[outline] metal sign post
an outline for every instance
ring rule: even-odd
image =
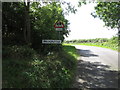
[[[55,23],[54,28],[57,29],[55,30],[59,32],[59,40],[60,38],[60,31],[63,31],[64,25],[62,22],[59,21]]]
[[[58,31],[58,39],[60,40],[42,40],[42,43],[45,44],[58,44],[58,47],[60,45],[62,41],[60,39],[60,32],[63,31],[64,25],[62,22],[59,21],[55,23],[54,26],[55,30]],[[59,50],[60,52],[60,47]]]
[[[54,27],[56,30],[57,32],[58,30],[58,37],[60,41],[60,32],[63,31],[64,25],[62,22],[59,21],[55,23]],[[60,47],[59,50],[60,52]],[[59,45],[58,44],[58,46],[59,46]]]

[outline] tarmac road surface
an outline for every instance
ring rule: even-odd
[[[77,69],[75,80],[74,84],[73,85],[74,88],[118,88],[118,52],[116,51],[104,48],[92,46],[76,45],[72,45],[76,47],[77,51],[80,55],[80,59],[78,60]]]

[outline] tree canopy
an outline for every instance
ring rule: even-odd
[[[3,2],[2,9],[3,7],[2,24],[3,22],[2,26],[3,32],[2,31],[3,41],[3,45],[25,45],[26,43],[26,39],[25,34],[27,34],[30,32],[31,35],[29,36],[31,45],[31,47],[35,49],[39,49],[39,51],[45,50],[48,48],[50,49],[46,51],[48,51],[55,46],[60,47],[57,45],[44,45],[42,44],[42,40],[47,39],[57,40],[59,39],[63,41],[64,41],[65,36],[67,36],[69,32],[67,29],[69,22],[68,24],[68,20],[66,20],[62,9],[60,3],[54,2],[43,5],[39,2],[33,2],[29,4],[29,11],[28,8],[25,4],[26,3],[20,2]],[[60,39],[58,36],[58,31],[55,30],[54,25],[56,21],[61,21],[65,24],[65,28],[60,33]],[[28,24],[29,22],[30,24],[30,25]],[[29,32],[27,30],[28,28]],[[27,26],[29,27],[26,27]]]
[[[105,26],[107,26],[113,28],[119,28],[120,26],[119,27],[120,13],[120,2],[98,2],[96,8],[95,6],[96,14],[92,15],[95,17],[98,17],[104,21],[105,22]]]

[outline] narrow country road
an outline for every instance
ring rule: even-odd
[[[73,85],[74,88],[118,88],[118,53],[119,52],[108,49],[99,47],[90,46],[78,45],[77,45],[72,45],[75,46],[77,50],[80,55],[80,59],[78,61],[76,77],[76,79]]]

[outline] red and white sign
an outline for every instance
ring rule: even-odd
[[[54,28],[64,28],[64,24],[61,22],[59,21],[54,24]]]

